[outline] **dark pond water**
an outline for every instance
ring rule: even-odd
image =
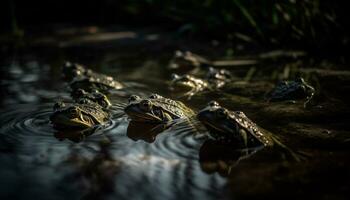
[[[263,128],[281,137],[282,141],[297,152],[304,152],[308,156],[301,162],[293,161],[280,152],[273,149],[255,149],[250,156],[229,147],[223,147],[208,140],[207,131],[196,122],[191,126],[180,121],[170,128],[160,133],[150,133],[151,127],[140,127],[130,123],[123,111],[130,94],[144,96],[154,93],[176,99],[180,95],[169,91],[168,85],[172,71],[166,68],[174,49],[159,49],[148,52],[145,47],[123,45],[118,48],[112,49],[80,47],[68,48],[48,47],[12,52],[1,63],[1,88],[3,95],[1,99],[0,136],[0,199],[200,199],[295,198],[348,199],[350,186],[349,115],[348,99],[342,95],[344,91],[348,91],[349,73],[340,67],[327,64],[316,69],[314,64],[306,59],[273,59],[251,66],[235,66],[228,68],[234,75],[234,82],[250,79],[250,82],[238,84],[229,90],[223,91],[204,92],[195,96],[190,100],[179,98],[195,111],[201,110],[212,99],[233,110],[241,110]],[[92,134],[63,131],[55,131],[49,121],[53,104],[58,100],[70,101],[68,86],[61,79],[61,66],[65,60],[77,61],[86,65],[99,72],[111,75],[128,86],[120,91],[114,91],[109,96],[113,105],[113,117],[109,125]],[[317,96],[309,108],[305,108],[301,102],[266,103],[263,97],[267,90],[271,89],[278,79],[291,78],[300,73],[316,86]],[[246,75],[250,72],[254,72],[251,77]]]

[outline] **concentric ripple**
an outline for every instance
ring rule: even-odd
[[[24,105],[9,106],[4,110],[0,118],[0,125],[1,123],[0,133],[5,137],[10,139],[21,143],[22,141],[34,138],[39,139],[43,139],[47,142],[57,142],[53,135],[58,131],[55,130],[50,122],[49,118],[52,113],[52,104],[36,105],[38,106],[33,105],[23,104]],[[105,129],[107,130],[113,128],[116,123],[111,121],[107,126],[102,128],[94,133],[94,135],[98,135],[100,133]]]
[[[163,156],[168,157],[190,159],[198,159],[198,151],[200,147],[203,142],[207,137],[205,135],[199,134],[189,121],[182,120],[178,122],[162,134],[157,139],[152,147],[153,151],[158,153]]]

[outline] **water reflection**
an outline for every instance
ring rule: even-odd
[[[211,174],[216,172],[223,176],[226,176],[230,174],[233,167],[235,166],[243,159],[249,158],[252,155],[258,151],[263,148],[263,146],[255,148],[251,148],[239,149],[233,148],[232,145],[227,144],[226,146],[221,143],[210,139],[204,142],[201,147],[199,151],[199,160],[201,169],[207,173]]]
[[[96,128],[90,128],[92,129],[80,130],[82,131],[76,130],[58,130],[58,131],[54,133],[54,137],[60,141],[67,139],[73,142],[77,143],[82,141],[86,139],[86,137],[90,136],[91,135],[95,132]]]
[[[169,128],[169,124],[156,124],[139,122],[131,121],[128,126],[127,131],[127,136],[134,141],[141,140],[145,141],[149,143],[153,143],[155,140],[158,134],[160,134],[160,133],[168,128]]]
[[[111,143],[107,140],[103,140],[98,143],[97,151],[91,158],[84,156],[77,151],[73,148],[70,154],[66,160],[61,163],[65,166],[67,165],[74,169],[71,173],[67,173],[66,175],[62,177],[61,181],[65,184],[72,181],[76,184],[80,185],[81,195],[81,199],[98,199],[103,198],[109,195],[114,192],[115,188],[115,179],[120,167],[120,163],[116,160],[112,156],[109,148]]]

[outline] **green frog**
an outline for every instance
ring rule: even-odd
[[[279,83],[268,95],[268,101],[272,102],[289,100],[293,100],[306,99],[305,104],[309,102],[312,98],[314,96],[315,90],[312,86],[307,83],[306,82],[303,78],[297,78],[296,80],[292,81],[284,81]]]
[[[93,91],[90,93],[82,89],[76,89],[78,90],[73,90],[71,93],[72,98],[78,103],[83,103],[87,101],[91,101],[98,104],[104,108],[106,109],[110,107],[112,105],[107,97],[107,96],[97,90]]]
[[[98,73],[92,70],[87,68],[87,67],[77,63],[65,62],[63,66],[63,71],[62,69],[63,75],[63,76],[67,81],[71,81],[76,78],[91,77],[98,77],[102,79],[114,79],[110,76]]]
[[[84,129],[91,128],[97,125],[103,125],[107,123],[110,119],[110,115],[106,112],[103,109],[100,105],[90,101],[82,103],[75,103],[68,105],[62,102],[57,102],[54,106],[54,113],[50,116],[50,120],[53,124],[55,128],[60,129]]]
[[[208,106],[202,110],[197,114],[197,118],[208,130],[210,135],[214,140],[219,142],[225,145],[229,144],[238,149],[264,147],[274,147],[278,148],[287,153],[294,159],[298,161],[300,160],[300,157],[296,155],[293,151],[279,141],[276,136],[271,133],[260,128],[246,116],[243,112],[239,111],[231,111],[225,108],[220,106],[216,101],[213,101],[208,104]]]
[[[72,90],[83,89],[87,91],[91,91],[98,90],[103,92],[107,92],[112,89],[116,89],[117,90],[123,88],[123,85],[119,82],[112,79],[114,78],[108,78],[106,79],[102,77],[95,76],[93,77],[76,78],[70,82],[70,88],[71,86]]]
[[[63,75],[66,80],[70,82],[70,87],[74,90],[81,88],[86,90],[91,91],[96,89],[102,91],[107,91],[111,89],[119,89],[123,88],[123,85],[119,82],[113,79],[113,77],[98,73],[82,65],[75,63],[66,62],[63,67]]]
[[[218,69],[211,67],[210,66],[207,74],[206,77],[207,80],[210,84],[212,88],[218,89],[222,87],[227,83],[231,81],[232,76],[230,72],[230,71],[223,69]]]
[[[161,96],[157,94],[153,94],[146,98],[142,98],[136,95],[130,96],[129,100],[129,104],[125,107],[124,111],[129,117],[133,121],[138,121],[152,123],[164,123],[169,122],[176,119],[183,118],[188,118],[194,115],[194,112],[184,104],[182,102],[169,99]]]
[[[207,90],[216,90],[222,87],[231,80],[231,74],[229,71],[222,69],[216,69],[212,67],[210,67],[206,76],[205,79],[202,79],[188,74],[182,75],[172,74],[172,79],[170,85],[170,89],[174,91],[177,91],[184,92],[183,96],[187,96],[189,101],[189,99],[193,96],[198,93]]]
[[[191,75],[183,75],[181,76],[176,74],[172,74],[172,80],[170,84],[170,89],[174,91],[177,91],[184,92],[184,95],[182,96],[187,96],[189,100],[193,95],[194,95],[204,90],[209,89],[209,83],[206,81],[199,78],[197,78]]]
[[[87,70],[87,68],[81,65],[76,63],[66,62],[65,62],[63,66],[62,73],[63,78],[68,81],[72,81],[74,78],[79,77],[86,76]]]

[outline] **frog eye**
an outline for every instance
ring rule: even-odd
[[[72,65],[72,63],[68,61],[67,61],[64,63],[64,67],[71,67]]]
[[[77,116],[78,110],[76,107],[71,107],[68,111],[71,117],[73,117]]]
[[[128,100],[129,102],[129,103],[133,101],[135,101],[139,99],[140,99],[140,97],[136,95],[131,95]]]
[[[152,99],[157,99],[161,97],[160,95],[156,94],[151,94],[149,98]]]
[[[55,111],[66,106],[65,105],[63,102],[58,102],[54,104],[53,108]]]
[[[179,57],[183,56],[183,54],[180,50],[176,50],[175,53],[175,57]]]
[[[81,99],[77,102],[80,104],[87,104],[89,101],[87,99],[83,98],[84,99]]]
[[[215,107],[219,106],[219,103],[215,101],[211,101],[207,104],[211,107]]]
[[[140,102],[140,105],[141,109],[145,110],[143,111],[147,111],[151,110],[152,105],[151,101],[147,100],[142,100],[144,101]]]
[[[92,89],[91,92],[92,93],[96,94],[94,93],[100,93],[99,90],[95,89]]]
[[[228,112],[227,111],[227,110],[223,108],[220,108],[216,110],[216,116],[219,118],[223,118],[227,117]]]
[[[75,92],[76,95],[84,95],[86,93],[85,90],[81,89],[77,89]]]
[[[171,75],[171,79],[174,80],[176,80],[180,78],[180,76],[174,73]]]

